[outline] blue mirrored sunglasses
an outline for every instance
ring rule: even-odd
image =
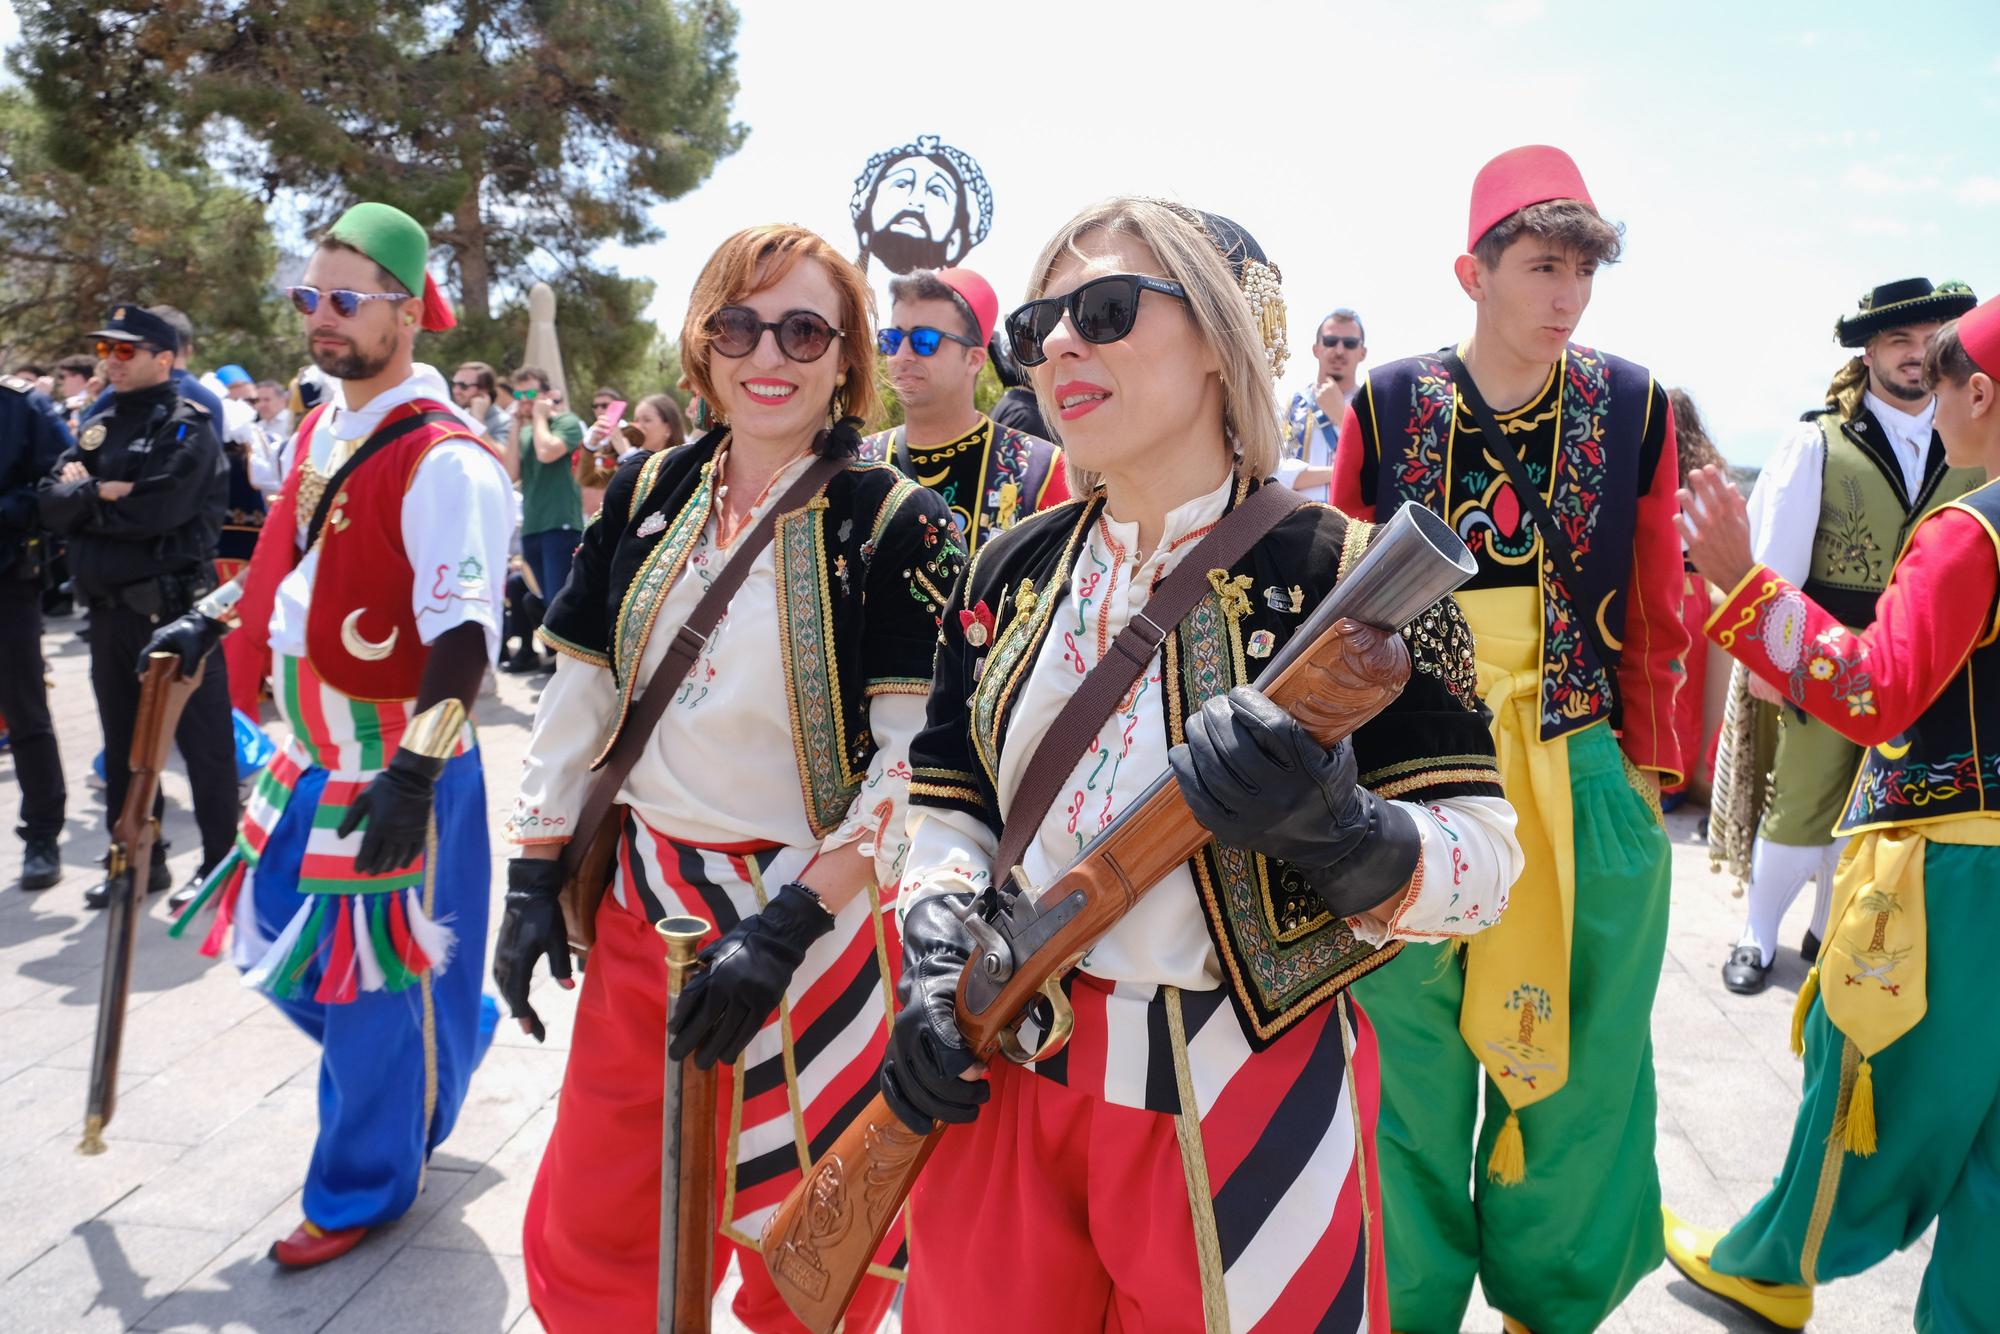
[[[320,299],[324,297],[330,300],[335,311],[344,318],[353,318],[367,301],[404,301],[414,299],[407,293],[365,293],[344,289],[336,289],[326,292],[312,286],[293,286],[286,289],[286,294],[299,312],[309,316],[316,313]]]
[[[899,327],[887,327],[879,330],[877,336],[878,350],[885,356],[894,356],[906,338],[915,354],[920,357],[929,357],[936,353],[944,339],[970,348],[979,346],[972,339],[926,326],[920,326],[907,331]]]

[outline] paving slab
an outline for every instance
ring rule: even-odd
[[[376,1334],[385,1328],[420,1334],[453,1334],[465,1330],[501,1330],[510,1327],[528,1308],[525,1272],[520,1257],[463,1251],[424,1249],[413,1245],[402,1250],[322,1328],[322,1334]]]
[[[465,1183],[469,1174],[433,1171],[411,1212],[398,1222],[377,1230],[340,1261],[302,1271],[284,1271],[267,1257],[271,1243],[293,1230],[302,1214],[297,1191],[258,1221],[192,1279],[137,1321],[132,1328],[153,1331],[201,1331],[217,1334],[257,1331],[317,1330],[336,1315],[385,1268],[437,1210],[445,1206]],[[465,1330],[498,1327],[467,1324]],[[391,1325],[377,1328],[413,1328]]]
[[[15,1334],[87,1334],[127,1330],[148,1311],[195,1274],[232,1241],[229,1234],[182,1228],[110,1223],[94,1220],[79,1225],[71,1235],[0,1287],[0,1328]]]

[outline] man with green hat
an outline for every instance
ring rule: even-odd
[[[334,385],[299,428],[295,464],[270,511],[245,575],[159,634],[149,646],[194,661],[230,627],[270,650],[272,692],[292,734],[255,786],[235,849],[173,928],[177,935],[210,903],[217,909],[203,951],[218,953],[234,924],[233,961],[322,1047],[321,1128],[303,1191],[304,1221],[271,1250],[280,1265],[305,1268],[334,1258],[411,1207],[430,1151],[448,1135],[493,1027],[481,1001],[489,874],[483,775],[470,709],[498,649],[512,498],[504,469],[475,424],[452,407],[444,378],[413,360],[417,331],[450,329],[454,317],[427,273],[428,235],[413,218],[384,204],[359,203],[322,236],[291,299],[303,317],[312,360]]]
[[[1950,467],[1933,426],[1934,397],[1922,380],[1922,360],[1930,337],[1942,324],[1972,309],[1977,299],[1966,284],[1914,278],[1883,284],[1862,295],[1857,312],[1836,321],[1834,335],[1842,347],[1859,350],[1834,376],[1823,407],[1807,412],[1761,473],[1750,501],[1754,554],[1851,628],[1866,627],[1903,542],[1920,519],[1983,483],[1978,469]],[[1768,985],[1780,921],[1806,882],[1818,878],[1820,897],[1803,951],[1809,963],[1816,951],[1841,846],[1833,832],[1862,758],[1862,749],[1755,675],[1739,672],[1731,688],[1773,705],[1781,705],[1767,804],[1755,826],[1745,926],[1721,971],[1725,987],[1740,994],[1756,994]],[[1731,762],[1754,764],[1746,749]]]

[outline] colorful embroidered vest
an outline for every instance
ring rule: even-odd
[[[1969,814],[2000,813],[2000,710],[2000,618],[1989,608],[1989,630],[1933,703],[1900,736],[1867,750],[1835,834],[1844,836],[1872,829],[1925,824]],[[1985,485],[1950,504],[1977,517],[1994,542],[1996,556],[2000,556],[2000,483]]]
[[[364,702],[410,700],[416,696],[427,655],[414,620],[409,593],[417,578],[405,550],[401,526],[402,500],[421,461],[431,448],[448,439],[466,439],[491,449],[454,419],[410,428],[372,456],[343,481],[323,524],[305,637],[307,657],[320,678],[351,699]],[[326,482],[310,463],[310,441],[326,419],[323,407],[302,422],[300,455],[260,533],[241,609],[243,629],[266,643],[277,586],[302,558],[297,542],[299,524],[308,521]],[[392,409],[377,428],[379,434],[424,413],[449,413],[448,407],[431,400],[414,400]]]
[[[1550,510],[1569,538],[1582,570],[1582,588],[1572,588],[1565,568],[1544,542],[1541,567],[1543,656],[1539,737],[1546,742],[1604,719],[1618,722],[1617,666],[1622,640],[1638,498],[1647,483],[1640,466],[1652,383],[1650,371],[1623,359],[1571,344],[1559,369],[1562,380],[1555,465],[1544,496]],[[1390,363],[1369,375],[1380,425],[1377,515],[1386,520],[1403,501],[1412,501],[1447,517],[1457,408],[1456,387],[1439,358],[1427,354]],[[1579,622],[1582,616],[1593,617],[1611,656],[1603,661]]]
[[[901,426],[866,437],[861,453],[863,459],[890,463],[907,476],[934,488],[948,501],[970,556],[981,542],[1040,509],[1061,453],[1052,443],[987,418],[981,423],[990,433],[983,461],[956,466],[948,462],[941,473],[911,466],[906,429]],[[959,494],[957,483],[963,482],[965,494]]]
[[[1886,586],[1893,563],[1919,518],[1979,487],[1985,481],[1980,470],[1946,467],[1935,441],[1920,493],[1908,499],[1901,466],[1883,427],[1864,409],[1853,421],[1843,421],[1837,411],[1827,410],[1813,417],[1825,441],[1819,526],[1813,544],[1810,570],[1802,591],[1849,627],[1864,627],[1872,622],[1879,594]]]

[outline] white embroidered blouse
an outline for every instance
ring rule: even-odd
[[[1188,550],[1221,518],[1235,482],[1233,476],[1216,490],[1170,511],[1156,550],[1142,562],[1136,555],[1137,526],[1102,513],[1074,567],[1069,596],[1044,642],[1012,714],[997,776],[1002,810],[1011,802],[1036,746],[1077,684]],[[1514,837],[1514,809],[1499,797],[1460,797],[1426,805],[1398,802],[1415,817],[1423,842],[1421,876],[1384,933],[1366,919],[1349,919],[1359,938],[1377,945],[1390,938],[1437,939],[1474,933],[1497,921],[1524,861]],[[1022,867],[1032,885],[1048,885],[1082,848],[1168,769],[1161,654],[1102,728],[1022,856]],[[1183,864],[1143,897],[1129,914],[1086,955],[1081,968],[1105,980],[1168,984],[1188,990],[1213,989],[1223,981],[1191,874]],[[957,811],[927,806],[912,813],[907,883],[899,908],[926,894],[975,891],[987,885],[997,841],[983,822]]]

